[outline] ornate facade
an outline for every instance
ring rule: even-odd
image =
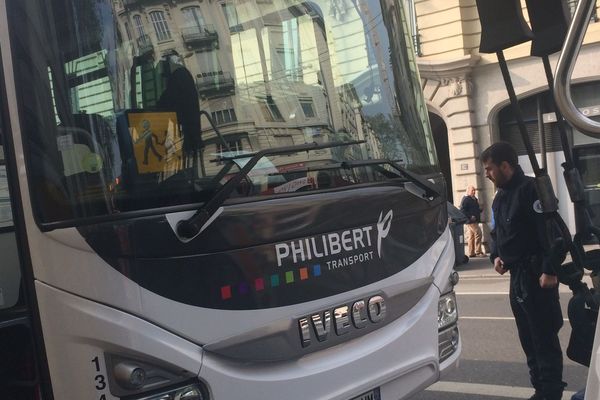
[[[472,184],[478,188],[480,200],[484,209],[483,220],[489,222],[489,211],[495,190],[492,184],[484,177],[478,156],[483,149],[498,140],[514,141],[515,146],[520,148],[519,137],[515,135],[508,97],[495,54],[478,54],[480,27],[475,0],[410,0],[411,5],[415,12],[413,30],[419,55],[418,63],[431,119],[442,119],[445,130],[438,130],[437,135],[447,135],[447,149],[438,148],[438,154],[448,151],[447,179],[452,183],[452,202],[459,204],[467,185]],[[547,85],[541,60],[530,56],[530,44],[526,43],[506,50],[505,54],[518,98],[522,102],[532,140],[538,141],[537,116],[532,108],[534,102],[546,99]],[[582,106],[592,106],[600,104],[600,96],[593,87],[600,78],[600,71],[597,67],[597,58],[600,51],[600,24],[594,19],[590,24],[585,41],[573,74],[573,83],[577,85],[578,97]],[[560,201],[561,213],[574,232],[575,220],[563,179],[560,164],[562,155],[552,143],[554,129],[550,118],[545,118],[544,130],[547,131],[548,168]],[[573,130],[569,132],[575,145],[592,145],[595,140]],[[519,148],[520,162],[527,172],[530,167],[523,153]],[[552,66],[556,66],[557,54],[550,57]],[[564,4],[572,10],[575,2],[569,1]],[[528,18],[523,0],[524,14]]]

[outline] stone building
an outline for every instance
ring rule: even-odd
[[[424,90],[440,163],[448,181],[450,201],[458,206],[467,186],[471,183],[478,188],[480,201],[484,209],[483,218],[485,229],[490,219],[489,212],[495,189],[483,174],[478,155],[492,143],[499,140],[511,142],[518,150],[520,162],[527,174],[532,171],[519,135],[495,54],[482,54],[478,52],[481,28],[475,0],[405,0],[405,5],[412,16],[413,37]],[[540,161],[540,132],[544,131],[547,150],[547,167],[560,202],[560,212],[572,231],[575,231],[575,217],[564,182],[561,164],[564,160],[561,150],[554,115],[548,112],[548,89],[541,58],[530,57],[530,43],[525,43],[504,51],[529,133]],[[600,50],[600,24],[595,16],[589,26],[585,40],[572,76],[575,103],[591,117],[600,113],[600,68],[598,57]],[[569,128],[569,135],[574,148],[575,159],[582,172],[587,196],[593,209],[600,209],[600,141]],[[577,2],[568,0],[564,5],[572,13]],[[558,53],[550,57],[552,68],[556,66]],[[544,124],[538,124],[538,111],[543,116]],[[596,223],[600,222],[600,212],[596,212]],[[523,0],[524,17],[528,18]]]
[[[236,7],[223,0],[115,0],[114,5],[121,30],[132,45],[131,53],[139,60],[143,82],[155,81],[137,93],[138,104],[153,106],[162,90],[160,77],[157,73],[157,61],[174,53],[193,76],[199,96],[200,109],[213,118],[214,127],[203,118],[202,130],[205,158],[200,166],[205,174],[214,175],[222,166],[209,161],[221,154],[249,152],[257,149],[322,141],[329,129],[337,134],[365,141],[361,148],[363,158],[381,158],[381,146],[369,125],[361,116],[361,105],[353,88],[344,89],[340,96],[326,96],[327,91],[339,86],[343,88],[341,75],[322,68],[322,54],[330,54],[325,34],[314,34],[314,21],[309,15],[291,16],[285,20],[276,11],[277,0],[260,0],[255,3],[265,9],[273,8],[264,21],[250,3]],[[348,41],[354,47],[336,48],[335,55],[343,70],[344,79],[362,74],[357,58],[362,58],[368,65],[366,49],[361,52],[354,48],[356,43]],[[272,156],[280,172],[305,167],[306,156]],[[353,6],[344,11],[344,24],[339,30],[348,35],[364,27]],[[332,158],[331,150],[325,149],[310,153],[308,164],[320,164]],[[325,19],[337,18],[333,8],[338,4],[333,2],[323,11]],[[242,23],[256,28],[243,30]],[[223,139],[214,134],[218,129]]]

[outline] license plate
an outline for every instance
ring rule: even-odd
[[[370,391],[358,396],[351,399],[352,400],[381,400],[379,387]]]

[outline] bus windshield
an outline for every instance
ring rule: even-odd
[[[244,165],[244,155],[264,150],[303,144],[351,143],[293,153],[273,154],[260,160],[237,187],[233,197],[293,195],[394,179],[394,175],[365,162],[352,169],[340,168],[346,162],[386,159],[420,175],[438,171],[435,151],[403,9],[400,3],[386,0],[320,0],[305,2],[298,0],[177,1],[135,0],[22,0],[9,6],[9,19],[29,22],[10,26],[22,131],[34,208],[39,223],[67,222],[83,218],[113,216],[126,212],[190,206],[207,201]]]

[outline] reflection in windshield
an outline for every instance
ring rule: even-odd
[[[12,214],[9,194],[8,189],[8,185],[5,165],[2,164],[3,160],[0,160],[0,228],[14,225],[13,224],[12,219]],[[1,152],[1,145],[0,150]]]
[[[367,165],[348,173],[336,168],[313,169],[309,167],[356,160],[391,159],[418,173],[435,172],[436,163],[416,66],[405,29],[403,10],[397,3],[372,0],[319,0],[311,3],[296,0],[190,1],[164,2],[149,0],[51,0],[43,6],[27,7],[42,0],[23,0],[12,12],[24,12],[34,24],[10,27],[13,35],[20,38],[15,57],[33,68],[23,70],[18,83],[23,102],[33,116],[24,125],[28,136],[32,176],[40,186],[38,204],[43,221],[51,221],[207,201],[242,166],[230,155],[252,153],[265,149],[311,143],[365,141],[357,145],[270,156],[256,165],[238,196],[266,195],[315,190],[376,181],[382,177]],[[47,43],[24,39],[26,29],[39,29]],[[67,24],[62,16],[70,13]]]

